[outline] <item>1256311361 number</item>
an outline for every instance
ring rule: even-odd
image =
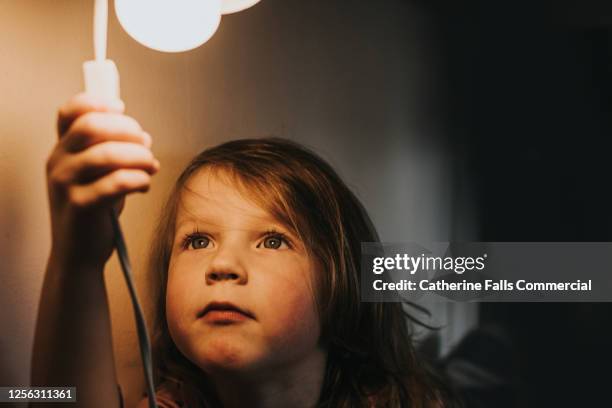
[[[37,401],[60,402],[76,402],[76,387],[34,387],[26,386],[24,387],[0,387],[0,402],[33,402]]]

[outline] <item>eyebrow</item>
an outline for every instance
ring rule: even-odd
[[[196,217],[190,216],[192,217],[186,217],[179,221],[177,221],[175,229],[177,230],[181,228],[185,225],[194,224],[198,225],[202,224],[207,225],[214,225],[216,224],[204,218],[200,217]]]
[[[299,236],[290,228],[281,222],[271,217],[266,217],[266,219],[262,219],[252,223],[248,224],[248,228],[240,228],[240,230],[261,232],[260,231],[272,229],[277,229],[282,230],[282,232],[292,236],[295,239],[299,239]],[[211,226],[221,228],[220,224],[213,222],[206,218],[200,217],[187,217],[177,223],[175,228],[176,232],[190,225],[200,226],[204,229]]]

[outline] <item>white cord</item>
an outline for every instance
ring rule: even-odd
[[[108,9],[108,0],[95,0],[94,11],[94,45],[95,61],[102,61],[106,59],[107,39]]]

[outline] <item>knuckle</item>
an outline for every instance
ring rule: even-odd
[[[144,163],[152,162],[154,158],[152,152],[139,144],[127,142],[107,142],[98,145],[93,155],[93,159],[96,164],[113,164],[117,166],[124,166],[129,167],[140,166]]]
[[[79,117],[75,123],[75,127],[77,127],[81,132],[90,133],[95,131],[98,126],[99,118],[99,114],[96,112],[88,112]]]
[[[64,119],[68,117],[74,110],[74,108],[80,104],[80,95],[76,95],[72,97],[62,105],[59,107],[58,112],[58,119]]]
[[[125,173],[119,171],[114,177],[113,180],[112,184],[113,190],[117,190],[121,191],[126,189],[129,185],[129,180],[125,174]]]
[[[142,187],[149,186],[151,182],[151,175],[148,173],[144,171],[138,171],[139,180],[138,181],[138,187]]]
[[[48,176],[50,176],[55,166],[55,158],[53,154],[52,154],[50,155],[49,155],[45,163],[45,171]]]
[[[113,184],[114,190],[122,191],[131,188],[134,183],[133,182],[130,172],[121,170],[115,172],[113,179]]]
[[[86,196],[79,190],[75,188],[71,188],[68,193],[68,200],[72,207],[79,209],[83,209],[89,207],[90,203]]]
[[[58,108],[57,115],[58,120],[60,120],[64,118],[68,115],[68,104],[66,103]]]
[[[138,147],[140,150],[143,157],[146,161],[151,162],[154,160],[154,156],[151,150],[143,146],[141,146],[139,145]]]
[[[47,175],[47,179],[49,184],[54,187],[59,188],[65,187],[69,185],[71,180],[71,175],[69,169],[64,166],[56,166],[49,170]]]
[[[142,128],[138,121],[133,118],[133,117],[125,115],[121,115],[125,123],[126,128],[133,132],[141,132]]]
[[[152,143],[152,139],[151,135],[147,132],[143,131],[141,133],[142,144],[144,144],[149,150],[151,147]]]
[[[113,161],[114,157],[114,151],[112,142],[108,142],[97,145],[93,148],[93,152],[91,152],[92,159],[94,163],[100,165],[107,164]]]
[[[96,133],[98,121],[95,114],[90,112],[81,116],[75,120],[65,136],[66,140],[66,143],[71,143],[80,146],[85,146],[90,145]]]
[[[59,143],[55,147],[48,155],[46,160],[45,165],[46,174],[49,175],[53,172],[55,168],[59,166],[65,158],[64,152]]]
[[[55,169],[51,170],[48,174],[48,179],[51,184],[55,186],[59,186],[64,184],[64,179],[60,173]]]

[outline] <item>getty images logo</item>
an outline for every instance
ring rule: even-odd
[[[412,276],[419,271],[451,271],[457,274],[462,274],[467,271],[481,271],[485,269],[485,260],[488,258],[486,253],[481,256],[476,257],[452,256],[429,256],[422,254],[419,256],[411,256],[406,253],[388,257],[374,257],[372,270],[374,274],[381,274],[387,271],[397,270],[409,272]]]

